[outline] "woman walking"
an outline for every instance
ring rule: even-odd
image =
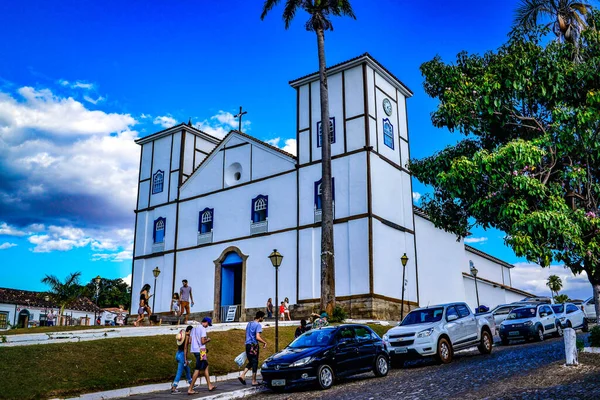
[[[149,284],[145,284],[140,292],[140,299],[138,311],[138,319],[134,322],[134,326],[138,326],[138,325],[144,318],[144,312],[147,312],[149,319],[152,314],[152,311],[149,305],[148,300],[152,297],[149,293],[151,287]]]
[[[178,367],[176,375],[171,387],[171,393],[174,394],[180,392],[177,387],[183,373],[185,371],[186,376],[186,380],[191,386],[192,379],[190,366],[186,356],[189,343],[189,336],[193,326],[188,326],[185,331],[181,330],[176,336],[177,350],[175,359],[178,363]]]
[[[272,298],[269,298],[267,302],[266,309],[267,307],[267,318],[270,319],[273,317],[273,307]]]
[[[285,311],[284,311],[287,316],[289,321],[291,321],[291,319],[289,307],[289,299],[286,297],[284,300]],[[285,318],[284,319],[285,321]]]

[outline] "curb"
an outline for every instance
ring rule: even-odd
[[[85,394],[75,397],[64,399],[67,400],[102,400],[123,398],[135,395],[146,394],[170,390],[172,382],[162,383],[146,385],[128,388],[124,388]],[[240,389],[230,392],[224,392],[202,397],[201,400],[208,399],[234,399],[246,397],[264,390],[259,386]],[[218,376],[211,376],[211,382],[217,382],[230,381],[236,379],[239,375],[238,371],[226,375]],[[205,377],[198,380],[201,386],[206,384]],[[186,386],[187,382],[183,380],[179,382],[179,386]],[[261,377],[259,368],[257,376]],[[62,399],[56,398],[50,400],[60,400]]]

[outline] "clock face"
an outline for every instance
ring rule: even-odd
[[[385,113],[389,116],[393,115],[392,114],[392,105],[390,100],[386,98],[383,101],[383,108]]]

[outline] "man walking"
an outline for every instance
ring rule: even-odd
[[[263,348],[266,348],[267,342],[261,338],[262,327],[261,323],[264,319],[265,313],[259,310],[256,314],[255,319],[247,324],[246,331],[246,341],[245,339],[246,352],[248,363],[244,370],[238,379],[244,385],[246,385],[245,377],[250,368],[252,371],[252,386],[258,386],[259,384],[256,379],[259,356],[259,342],[263,344]]]
[[[180,289],[180,312],[179,316],[180,318],[183,314],[186,309],[186,315],[183,323],[187,323],[188,319],[188,315],[190,314],[190,300],[192,307],[194,304],[191,285],[190,287],[186,278],[181,281],[183,285]]]
[[[192,381],[188,389],[188,394],[194,394],[198,393],[194,389],[195,384],[201,373],[203,373],[206,380],[209,391],[214,391],[217,387],[211,384],[208,365],[206,344],[212,340],[207,337],[206,327],[212,326],[212,319],[206,316],[202,321],[200,326],[194,327],[191,332],[191,346],[187,349],[194,354],[196,362],[195,365],[195,370],[192,379]]]
[[[55,315],[53,309],[51,309],[49,314],[47,316],[47,326],[54,326]]]

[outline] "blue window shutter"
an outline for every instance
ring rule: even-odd
[[[156,242],[156,227],[158,219],[154,221],[153,228],[153,242]]]
[[[265,215],[267,219],[268,217],[268,213],[269,207],[268,196],[262,196],[265,198],[266,206]]]

